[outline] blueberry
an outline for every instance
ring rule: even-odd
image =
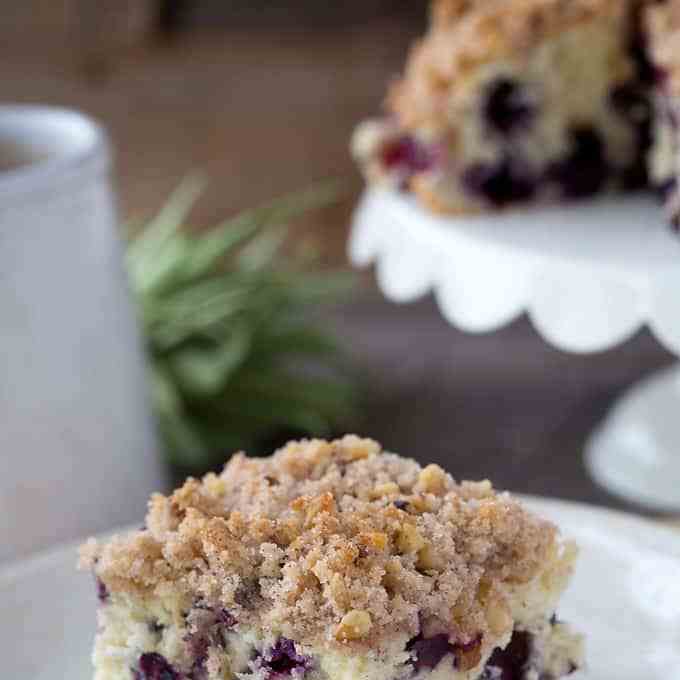
[[[533,642],[533,636],[527,632],[515,631],[509,643],[505,649],[496,648],[487,663],[481,680],[523,680],[530,664]]]
[[[479,163],[470,167],[463,173],[462,180],[463,185],[468,192],[483,198],[495,207],[502,207],[510,204],[530,200],[536,191],[536,182],[527,166],[520,162],[506,157],[498,163]]]
[[[95,580],[96,586],[96,591],[97,597],[100,603],[104,604],[108,602],[110,595],[108,589],[102,580],[97,576]]]
[[[646,187],[649,183],[649,175],[646,162],[638,156],[638,158],[628,167],[624,169],[622,176],[622,185],[625,190],[634,190]]]
[[[426,171],[430,169],[436,164],[437,154],[435,150],[424,145],[411,136],[403,136],[394,142],[386,146],[382,153],[382,161],[387,169],[401,169],[406,170],[409,174],[413,174]]]
[[[642,82],[647,83],[651,83],[655,82],[657,75],[656,70],[649,58],[649,48],[645,33],[641,30],[636,30],[631,41],[629,49],[632,58],[637,68],[637,73]],[[636,23],[641,23],[641,19],[637,18]],[[642,10],[639,8],[638,13]]]
[[[670,221],[672,231],[676,233],[680,234],[680,214],[676,213],[671,216]]]
[[[405,510],[407,509],[409,505],[408,501],[399,499],[400,500],[394,500],[392,504],[397,508],[401,510]]]
[[[203,617],[204,624],[208,621],[209,625],[220,624],[228,628],[232,627],[237,624],[237,619],[225,608],[211,606],[202,599],[197,599],[192,603],[192,608],[201,612],[206,612],[212,615],[212,617]]]
[[[560,185],[563,195],[567,198],[580,198],[592,195],[601,190],[610,174],[611,170],[604,153],[604,143],[599,133],[591,127],[585,126],[572,129],[570,133],[570,150],[565,158],[552,164],[548,169],[547,174],[548,179]]]
[[[474,650],[480,647],[482,643],[482,636],[481,634],[466,643],[457,643],[456,649],[466,653]]]
[[[487,91],[483,105],[483,116],[490,128],[504,135],[508,135],[521,129],[526,129],[530,125],[535,114],[535,103],[524,87],[511,78],[503,77],[493,81]]]
[[[196,635],[185,638],[188,654],[193,661],[193,669],[196,671],[203,669],[207,661],[210,644],[209,637]]]
[[[285,638],[279,638],[274,646],[270,647],[262,656],[260,661],[261,667],[267,669],[269,672],[268,678],[272,679],[290,675],[301,677],[310,667],[310,659],[298,653],[296,649],[295,644],[292,640]]]
[[[645,89],[635,82],[626,82],[612,89],[609,95],[609,103],[619,114],[633,122],[640,123],[649,119],[650,115],[650,103],[648,95]]]
[[[410,652],[411,656],[410,662],[416,671],[426,668],[431,669],[435,668],[447,654],[453,654],[453,666],[456,667],[459,655],[471,653],[482,645],[482,636],[480,635],[465,643],[451,644],[448,634],[439,634],[425,638],[420,633],[417,637],[413,638],[407,643],[406,650]]]
[[[666,200],[670,199],[675,192],[677,188],[677,180],[672,177],[661,182],[654,187],[655,191],[662,200]]]
[[[165,628],[164,624],[159,623],[158,620],[154,619],[148,623],[148,628],[151,633],[158,635],[162,634]]]
[[[236,618],[226,609],[221,608],[215,611],[217,622],[228,628],[232,628],[237,622]]]
[[[238,586],[234,594],[234,598],[237,603],[238,604],[247,609],[253,609],[261,598],[260,594],[259,583],[256,579],[250,578],[245,578]]]
[[[186,617],[188,631],[184,638],[187,655],[193,659],[193,671],[192,676],[193,680],[198,680],[198,676],[204,669],[210,647],[219,648],[224,648],[226,644],[225,631],[236,624],[236,620],[230,612],[223,608],[211,606],[202,599],[196,599]]]
[[[439,634],[425,639],[422,634],[410,640],[407,644],[406,649],[411,653],[412,663],[416,671],[426,668],[432,669],[436,667],[447,654],[453,654],[456,648],[449,642],[449,638],[447,634]]]
[[[669,78],[669,73],[666,69],[656,65],[652,67],[653,71],[653,80],[654,84],[661,88],[665,88],[668,82]]]
[[[610,92],[609,100],[612,108],[633,125],[636,139],[636,153],[635,158],[631,165],[623,170],[622,183],[625,189],[637,189],[648,185],[647,154],[652,142],[651,125],[651,108],[648,93],[639,83],[629,82],[617,87]]]
[[[162,655],[155,653],[145,653],[139,658],[138,669],[133,670],[133,674],[134,680],[179,680],[180,676]]]

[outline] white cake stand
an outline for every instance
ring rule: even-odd
[[[401,303],[412,301],[433,290],[444,318],[461,330],[478,333],[496,330],[526,312],[543,338],[564,351],[584,353],[606,350],[628,339],[643,325],[648,326],[663,346],[680,356],[680,239],[671,233],[655,200],[648,196],[609,197],[562,208],[547,208],[509,212],[497,216],[439,217],[424,213],[410,197],[382,190],[369,190],[364,196],[355,215],[349,249],[352,262],[359,267],[375,263],[378,283],[389,300]],[[634,386],[616,405],[585,447],[587,464],[595,479],[614,493],[658,510],[680,511],[680,368],[672,367]]]

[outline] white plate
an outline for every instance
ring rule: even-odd
[[[577,574],[560,610],[560,616],[584,630],[588,637],[588,670],[572,677],[581,680],[680,680],[680,535],[637,518],[587,506],[540,499],[528,499],[528,503],[538,512],[556,521],[566,534],[578,540],[582,550]],[[89,656],[94,627],[95,596],[92,579],[75,571],[76,551],[73,545],[0,572],[0,654],[3,680],[87,680],[91,678]]]

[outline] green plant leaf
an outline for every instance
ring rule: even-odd
[[[127,264],[135,279],[139,271],[146,269],[152,259],[156,258],[163,247],[170,238],[175,235],[183,225],[189,213],[204,187],[205,181],[200,175],[194,174],[185,179],[170,197],[158,213],[134,239],[129,245],[126,255]]]
[[[327,180],[316,184],[306,190],[289,195],[231,218],[195,238],[194,248],[185,265],[184,278],[188,280],[206,275],[218,264],[230,256],[236,247],[242,245],[256,234],[260,234],[273,227],[283,227],[291,220],[314,208],[330,204],[340,197],[344,185],[340,182]]]
[[[354,279],[344,272],[314,270],[313,263],[283,248],[287,222],[312,207],[326,204],[337,196],[337,186],[326,183],[270,203],[227,220],[214,229],[198,233],[186,233],[182,226],[202,186],[196,177],[183,185],[151,222],[148,229],[135,237],[128,249],[127,262],[149,354],[153,405],[169,459],[184,470],[198,471],[235,448],[245,448],[283,429],[318,436],[327,434],[353,416],[356,393],[353,383],[344,377],[347,365],[336,339],[314,320],[318,306],[336,301],[349,291]]]
[[[151,397],[156,413],[164,417],[176,417],[181,414],[182,408],[181,396],[177,390],[171,376],[165,369],[159,359],[153,359],[150,364],[150,374]]]
[[[201,277],[209,275],[217,264],[229,257],[233,250],[244,243],[261,229],[261,224],[255,221],[229,220],[204,234],[193,238],[191,253],[185,262],[182,274],[183,280],[189,283]]]
[[[264,232],[247,244],[238,255],[237,266],[240,270],[254,272],[273,266],[274,261],[287,237],[287,230],[282,227],[276,227]]]
[[[243,325],[233,327],[228,337],[222,344],[209,346],[193,346],[189,345],[178,349],[168,360],[172,372],[184,393],[204,398],[215,397],[220,390],[240,365],[246,360],[250,345],[250,331]]]
[[[172,463],[187,468],[191,468],[210,457],[210,451],[202,440],[200,432],[196,431],[189,420],[185,419],[166,418],[160,417],[159,422],[159,429],[165,443],[165,449]]]
[[[278,356],[282,355],[332,358],[341,355],[341,347],[337,340],[329,334],[311,325],[304,325],[302,322],[289,328],[275,329],[266,329],[259,333],[257,339],[257,345],[253,347],[253,353],[261,353],[271,356]]]
[[[167,241],[158,251],[155,257],[149,255],[146,259],[144,268],[137,268],[136,283],[137,290],[151,295],[156,294],[162,289],[169,287],[177,276],[190,253],[189,239],[181,234],[177,234]]]

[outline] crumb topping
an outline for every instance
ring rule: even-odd
[[[404,126],[411,129],[421,126],[440,132],[447,122],[447,104],[451,92],[460,87],[461,82],[481,65],[513,55],[521,55],[551,36],[594,19],[602,19],[609,22],[627,21],[635,4],[633,0],[513,0],[512,4],[506,0],[436,0],[433,5],[431,26],[427,35],[413,47],[408,60],[404,76],[391,87],[387,100],[387,109],[397,115]]]
[[[150,501],[146,528],[101,544],[91,540],[82,550],[81,565],[94,571],[113,598],[119,592],[152,597],[172,591],[220,605],[240,624],[279,633],[303,643],[377,649],[398,632],[411,637],[424,630],[431,634],[444,631],[464,641],[510,626],[506,590],[534,579],[560,548],[555,526],[532,515],[507,493],[497,493],[488,481],[458,483],[437,465],[420,466],[417,462],[383,451],[377,442],[350,435],[335,441],[310,440],[290,443],[267,459],[234,455],[220,475],[209,474],[200,481],[191,478],[169,497],[157,494]]]

